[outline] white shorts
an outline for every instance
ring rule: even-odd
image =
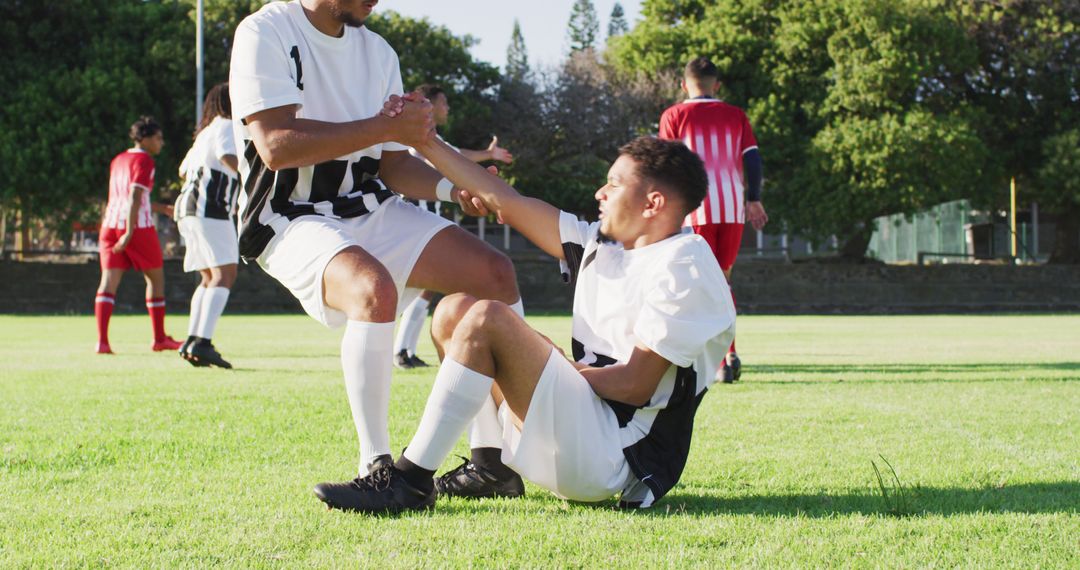
[[[189,272],[239,263],[237,230],[236,226],[230,220],[212,219],[193,216],[185,216],[178,221],[178,227],[185,244],[184,271]]]
[[[337,328],[347,322],[346,314],[326,305],[322,283],[325,268],[334,256],[347,247],[358,246],[378,260],[386,268],[396,284],[398,296],[398,315],[420,291],[404,287],[420,255],[436,233],[453,225],[450,221],[423,210],[394,196],[373,212],[360,217],[341,219],[314,215],[301,217],[290,221],[286,229],[272,239],[258,259],[260,266],[288,289],[301,303],[308,315],[328,327]]]
[[[597,396],[583,376],[557,350],[552,350],[534,392],[522,429],[518,430],[512,419],[513,415],[507,404],[501,406],[498,416],[503,427],[503,462],[525,478],[565,499],[588,502],[605,500],[620,492],[632,478],[631,470],[623,454],[617,418],[612,410]]]

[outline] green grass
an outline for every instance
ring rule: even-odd
[[[746,366],[742,384],[714,386],[700,409],[690,460],[681,482],[655,509],[640,513],[566,503],[531,485],[526,499],[440,502],[432,513],[376,518],[326,511],[310,492],[314,482],[350,478],[355,471],[356,442],[338,366],[338,335],[301,316],[226,316],[215,341],[237,367],[233,372],[190,368],[173,355],[149,353],[146,316],[122,316],[113,320],[114,357],[92,356],[93,323],[90,317],[0,317],[0,567],[435,567],[456,566],[539,567],[1080,567],[1080,316],[740,317],[740,350]],[[435,372],[395,373],[391,421],[392,443],[401,449],[416,426]],[[529,320],[554,339],[568,340],[569,318],[535,316]],[[882,456],[892,465],[904,492],[902,501]],[[872,462],[878,464],[889,499],[883,497]],[[434,349],[425,343],[420,356],[434,361]],[[184,323],[173,315],[170,328],[178,332]]]

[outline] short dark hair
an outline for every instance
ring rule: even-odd
[[[155,135],[161,131],[160,125],[156,122],[154,118],[150,116],[142,116],[130,126],[129,136],[133,141],[138,142]]]
[[[648,179],[677,194],[684,203],[687,214],[697,209],[705,197],[708,189],[708,180],[703,162],[700,157],[681,142],[662,140],[654,137],[644,136],[633,140],[619,149],[619,155],[631,158],[635,162],[638,175]]]
[[[700,82],[706,80],[716,81],[719,77],[719,72],[717,68],[708,57],[702,56],[689,61],[684,70],[684,76]]]
[[[441,86],[434,84],[423,84],[414,89],[429,100],[433,100],[437,96],[441,94],[445,95],[445,91]]]

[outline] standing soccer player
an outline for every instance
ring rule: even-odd
[[[116,156],[111,162],[109,198],[99,235],[99,253],[102,276],[95,300],[95,314],[98,331],[97,354],[112,354],[108,336],[108,326],[115,302],[115,295],[125,271],[132,268],[143,273],[146,281],[146,306],[152,322],[153,334],[152,351],[176,350],[181,344],[166,334],[164,325],[165,313],[164,280],[162,251],[153,221],[152,211],[172,215],[172,206],[151,203],[150,195],[154,179],[155,164],[152,157],[159,153],[165,144],[160,126],[151,117],[143,116],[130,127],[129,135],[135,146]]]
[[[429,366],[415,354],[420,334],[429,309],[430,303],[434,296],[433,292],[425,290],[420,293],[406,308],[402,314],[394,344],[394,366],[403,369]],[[431,102],[434,120],[437,127],[445,126],[448,122],[450,106],[445,92],[440,86],[432,84],[424,84],[414,90]],[[498,137],[494,137],[486,149],[481,150],[461,149],[451,146],[465,157],[475,162],[481,162],[491,160],[508,163],[514,159],[508,150],[498,146]],[[437,201],[430,203],[421,199],[417,204],[439,216],[442,202]],[[409,152],[422,159],[412,148]]]
[[[719,75],[716,67],[707,57],[698,57],[685,66],[682,88],[688,99],[665,110],[661,118],[659,136],[664,139],[682,141],[699,155],[705,163],[709,184],[708,193],[701,205],[686,217],[685,224],[709,243],[729,283],[742,238],[745,219],[757,230],[762,229],[769,219],[761,203],[762,161],[749,121],[741,109],[716,99]],[[738,380],[741,374],[741,364],[733,341],[718,375],[726,384]]]
[[[198,271],[202,279],[192,296],[187,340],[179,349],[179,355],[195,366],[216,366],[231,369],[231,364],[224,360],[211,341],[217,323],[224,309],[237,274],[238,252],[236,227],[233,219],[238,188],[237,155],[231,120],[231,106],[227,82],[215,86],[209,91],[204,102],[201,121],[196,130],[194,142],[180,166],[180,174],[185,183],[175,205],[175,217],[186,247],[184,271]]]
[[[461,292],[521,307],[512,265],[507,257],[449,221],[404,202],[397,194],[425,200],[458,200],[462,192],[425,163],[409,155],[407,148],[423,144],[435,135],[430,102],[409,100],[395,119],[379,113],[389,96],[403,94],[398,57],[387,41],[363,26],[378,0],[295,0],[269,3],[238,25],[233,46],[229,80],[241,180],[239,248],[243,258],[257,261],[264,270],[291,291],[311,317],[328,327],[345,327],[340,349],[347,394],[360,444],[360,474],[353,484],[391,469],[388,421],[394,318],[414,293],[425,288],[445,293]]]

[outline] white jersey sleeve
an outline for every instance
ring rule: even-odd
[[[230,69],[230,94],[234,118],[242,120],[259,111],[290,105],[303,105],[303,94],[297,80],[296,60],[291,59],[289,54],[290,46],[285,45],[280,34],[285,31],[275,29],[269,18],[254,20],[250,17],[238,26],[234,38]]]
[[[225,156],[230,155],[236,156],[237,152],[234,135],[231,126],[231,122],[225,119],[215,119],[214,124],[215,131],[212,143],[215,156],[220,160]]]
[[[646,293],[634,327],[634,336],[647,347],[680,368],[690,366],[702,352],[708,342],[733,326],[735,313],[728,286],[718,265],[705,248],[696,248],[709,255],[687,256],[676,258],[655,274],[654,284]]]
[[[599,227],[599,222],[592,223],[581,221],[573,214],[561,210],[559,217],[560,240],[563,251],[563,258],[560,262],[560,271],[565,282],[575,284],[586,250],[591,245],[595,248],[596,237]]]

